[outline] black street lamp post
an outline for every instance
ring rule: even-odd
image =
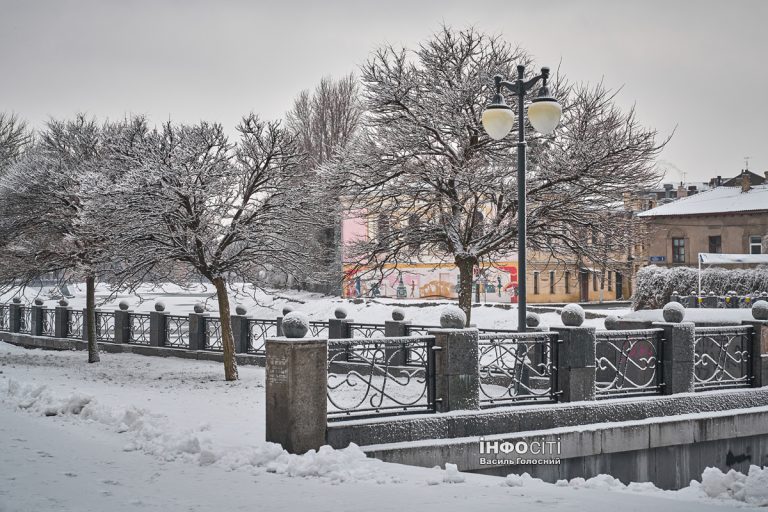
[[[494,76],[496,92],[491,102],[483,113],[482,118],[483,126],[490,137],[496,140],[504,138],[512,129],[514,122],[514,112],[505,102],[501,91],[504,87],[517,96],[518,100],[517,123],[518,121],[517,165],[518,177],[518,332],[526,331],[526,195],[526,151],[524,105],[525,95],[541,80],[542,86],[528,108],[528,117],[533,127],[542,134],[550,134],[559,122],[563,110],[555,98],[550,95],[547,85],[550,68],[542,67],[541,74],[526,81],[524,78],[525,66],[517,65],[518,77],[514,82],[504,81],[501,75]]]

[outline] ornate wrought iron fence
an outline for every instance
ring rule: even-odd
[[[42,335],[44,336],[51,337],[55,336],[55,309],[47,308],[42,308]]]
[[[481,407],[491,407],[515,403],[549,402],[556,401],[556,376],[557,334],[550,332],[521,333],[513,332],[497,332],[493,333],[480,333],[479,338],[480,397]]]
[[[605,398],[619,395],[623,396],[634,395],[657,394],[661,392],[663,385],[662,365],[663,329],[644,329],[642,330],[612,331],[598,331],[596,335],[596,398]]]
[[[223,345],[221,333],[221,322],[219,318],[211,317],[204,317],[206,337],[205,350],[216,351],[223,351]]]
[[[165,323],[166,330],[165,335],[165,345],[169,347],[184,348],[189,348],[189,316],[175,315],[167,315],[165,318],[166,322]]]
[[[695,328],[694,379],[694,386],[697,391],[715,388],[749,387],[752,381],[751,368],[751,346],[752,326],[735,326],[731,327],[719,327]]]
[[[128,339],[128,343],[143,345],[150,345],[150,314],[146,313],[128,313],[129,332]]]
[[[309,333],[311,337],[327,337],[329,334],[329,323],[326,321],[309,321]]]
[[[265,354],[265,342],[268,337],[277,337],[277,324],[275,320],[249,319],[248,324],[248,353],[263,355]]]
[[[27,306],[20,306],[20,315],[19,332],[29,334],[31,333],[31,307]]]
[[[106,342],[115,342],[115,316],[114,312],[100,311],[95,311],[96,337],[97,341]]]
[[[73,309],[68,311],[67,320],[67,338],[83,339],[83,311],[78,309]]]
[[[381,338],[385,337],[385,327],[383,324],[361,323],[350,323],[349,326],[351,338]]]
[[[401,337],[368,339],[361,338],[329,340],[328,383],[329,420],[410,413],[435,411],[434,337]],[[420,348],[427,356],[423,364],[419,366],[401,364],[408,348]],[[345,361],[348,353],[358,354],[354,361]]]
[[[10,309],[8,305],[2,304],[0,307],[0,331],[8,331],[10,328]]]

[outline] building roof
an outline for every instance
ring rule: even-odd
[[[637,216],[644,217],[695,215],[702,215],[722,213],[731,213],[757,211],[768,211],[768,185],[753,186],[748,192],[742,192],[741,187],[719,187],[677,200],[640,213]]]

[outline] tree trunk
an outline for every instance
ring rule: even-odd
[[[235,353],[234,341],[231,324],[231,318],[230,307],[226,285],[226,280],[222,277],[217,277],[212,280],[217,292],[217,298],[219,306],[221,331],[225,374],[225,380],[230,381],[238,380],[237,363]]]
[[[477,259],[473,257],[461,257],[457,256],[455,260],[457,266],[459,270],[459,282],[460,286],[459,293],[459,307],[466,313],[466,326],[470,326],[473,288],[472,286],[473,276],[473,270],[477,263]]]
[[[100,359],[96,337],[95,298],[95,277],[90,274],[86,276],[86,323],[87,333],[88,363],[95,363],[100,361]]]

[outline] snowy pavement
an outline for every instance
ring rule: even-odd
[[[366,458],[355,446],[342,450],[325,449],[302,456],[289,455],[278,446],[264,441],[263,369],[241,366],[239,383],[222,382],[219,363],[146,357],[130,354],[102,354],[102,363],[87,365],[83,352],[48,352],[22,349],[0,342],[0,512],[35,511],[94,511],[161,510],[165,512],[220,510],[408,510],[560,510],[621,511],[675,510],[688,511],[729,510],[746,504],[732,500],[709,498],[698,484],[678,492],[660,491],[647,484],[624,486],[607,476],[560,486],[517,477],[507,479],[396,465]]]

